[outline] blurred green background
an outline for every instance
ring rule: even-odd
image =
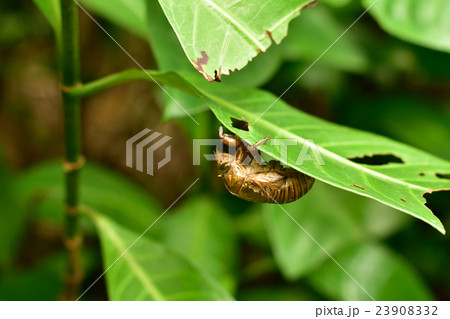
[[[132,82],[106,90],[85,100],[83,106],[83,152],[89,163],[82,175],[82,201],[126,228],[140,234],[199,176],[201,181],[147,234],[152,240],[171,249],[210,276],[237,300],[367,300],[368,296],[290,219],[277,206],[250,204],[230,195],[217,178],[213,163],[205,161],[199,168],[191,165],[192,138],[215,138],[219,124],[210,112],[201,107],[195,117],[202,125],[197,129],[189,120],[171,112],[159,88],[143,82]],[[61,239],[64,233],[62,211],[62,115],[56,54],[51,28],[32,1],[5,0],[0,6],[0,300],[55,300],[60,297],[64,284],[65,255]],[[448,53],[412,44],[387,34],[370,15],[366,15],[282,97],[295,107],[330,121],[387,136],[450,160],[450,61]],[[299,201],[284,207],[376,300],[450,300],[450,239],[424,223],[374,201],[316,182],[310,193]],[[364,11],[359,1],[329,0],[305,11],[290,24],[288,37],[259,56],[243,70],[222,79],[226,83],[260,87],[279,95]],[[82,76],[85,81],[136,66],[86,15],[80,13]],[[178,155],[151,178],[125,166],[125,140],[146,127],[173,137],[172,144]],[[94,16],[144,67],[154,69],[161,63],[145,38],[131,27],[127,29],[100,14]],[[99,240],[90,221],[85,218],[83,257],[85,276],[83,287],[87,288],[103,271]],[[437,212],[446,229],[450,229],[450,192],[437,192],[427,197],[427,206]],[[112,287],[107,288],[103,277],[83,298],[87,300],[120,299]]]

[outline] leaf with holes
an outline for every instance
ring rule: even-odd
[[[424,221],[445,234],[444,228],[441,222],[425,205],[426,201],[423,195],[439,190],[450,190],[450,180],[445,177],[450,171],[450,163],[435,156],[381,136],[334,124],[302,112],[288,105],[271,94],[260,90],[229,87],[222,85],[204,86],[193,78],[189,80],[203,96],[218,119],[230,130],[248,142],[253,144],[270,134],[271,140],[260,147],[262,151],[296,169],[329,184],[379,201]],[[249,132],[232,126],[232,117],[249,122]],[[282,146],[274,143],[284,144],[284,152]]]
[[[425,205],[425,194],[443,190],[450,190],[450,163],[428,153],[378,135],[334,124],[307,114],[292,107],[270,93],[261,90],[206,83],[197,76],[190,74],[179,75],[174,73],[151,72],[152,76],[164,84],[170,85],[203,98],[221,123],[249,143],[253,144],[270,135],[271,140],[259,147],[263,152],[297,170],[336,187],[368,197],[404,212],[424,221],[445,234],[445,229],[440,221]],[[131,70],[96,81],[81,88],[72,90],[73,95],[101,89],[110,85],[120,83],[131,76],[141,79],[145,79],[140,72]],[[233,118],[248,122],[248,130],[242,130],[233,126]]]
[[[187,56],[195,68],[209,81],[221,81],[221,75],[229,75],[231,71],[242,69],[246,64],[260,52],[265,52],[270,46],[273,41],[278,44],[286,36],[289,22],[298,15],[302,9],[316,2],[315,0],[287,0],[283,1],[269,0],[262,1],[254,0],[231,1],[217,0],[195,0],[189,1],[159,0],[159,1]]]
[[[371,14],[384,30],[404,40],[427,47],[447,52],[450,52],[450,24],[448,19],[450,12],[450,1],[446,0],[403,0],[385,1],[377,1],[369,11],[370,15]],[[375,0],[362,0],[363,4],[368,8]]]
[[[127,250],[138,238],[140,234],[131,231],[115,223],[111,220],[95,212],[88,212],[96,226],[100,237],[103,255],[103,261],[105,269],[114,264],[106,273],[106,280],[108,293],[110,300],[116,301],[131,300],[135,301],[140,300],[233,300],[230,294],[211,277],[198,268],[189,263],[186,259],[169,249],[145,236],[139,239],[131,248]]]

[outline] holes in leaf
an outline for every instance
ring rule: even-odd
[[[423,172],[419,172],[418,175],[421,176],[425,176],[425,173]]]
[[[348,157],[348,159],[354,162],[359,164],[376,165],[385,165],[391,163],[399,163],[403,164],[404,162],[401,158],[393,154],[373,154],[371,155],[365,155],[362,157]]]
[[[241,130],[248,131],[249,131],[249,122],[244,120],[242,120],[232,117],[230,117],[232,123],[231,123],[233,127]]]
[[[450,209],[448,203],[450,203],[450,191],[448,190],[442,190],[438,191],[434,191],[430,193],[426,192],[423,196],[426,200],[425,206],[426,205],[439,219],[439,216],[445,216],[449,214],[450,213]]]
[[[443,179],[450,179],[450,173],[435,173],[436,177]]]

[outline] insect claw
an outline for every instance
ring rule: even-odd
[[[270,135],[267,136],[267,137],[259,141],[250,147],[252,150],[257,149],[255,148],[263,144],[269,140],[270,139]]]
[[[220,125],[218,134],[220,139],[223,139],[224,138],[223,133],[223,127],[224,126]]]

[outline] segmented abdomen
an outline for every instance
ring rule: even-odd
[[[259,172],[254,172],[253,170],[241,165],[236,165],[228,172],[223,176],[225,185],[232,194],[245,200],[263,203],[275,203],[282,204],[292,202],[300,198],[310,190],[314,183],[314,178],[299,172],[291,171],[285,175],[286,172],[280,172],[276,170],[263,169]]]

